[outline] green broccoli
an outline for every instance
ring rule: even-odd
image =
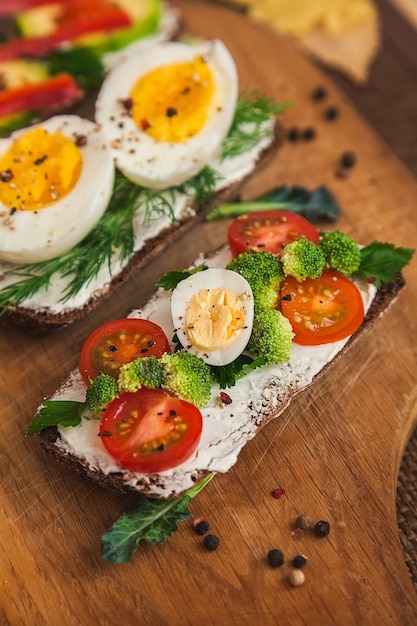
[[[248,282],[253,292],[255,309],[274,308],[278,305],[280,284],[284,278],[281,262],[276,256],[269,252],[262,251],[253,253],[249,252],[242,253],[227,264],[226,268],[237,272],[243,276]]]
[[[135,392],[143,386],[155,389],[160,387],[164,379],[164,368],[161,362],[154,356],[148,357],[140,357],[131,362],[121,366],[117,383],[120,391]]]
[[[320,277],[325,266],[325,257],[321,248],[314,243],[306,239],[298,239],[286,245],[283,250],[281,257],[284,274],[294,276],[297,280],[301,282],[308,278],[316,279]]]
[[[189,402],[199,407],[203,407],[209,402],[211,395],[211,386],[213,381],[210,367],[204,360],[190,352],[183,351],[179,351],[174,353],[165,353],[160,359],[164,369],[164,380],[161,387],[171,394]]]
[[[101,373],[92,380],[90,385],[87,387],[86,396],[86,402],[87,406],[94,414],[98,415],[106,410],[108,404],[118,396],[118,386],[116,380],[111,376]]]
[[[319,246],[324,254],[327,267],[335,270],[345,275],[351,275],[359,269],[361,260],[361,256],[360,249],[357,243],[347,235],[339,231],[323,233]]]
[[[259,312],[255,317],[251,336],[248,345],[248,349],[264,359],[266,364],[274,364],[283,362],[289,359],[294,335],[290,321],[277,309],[266,309]]]

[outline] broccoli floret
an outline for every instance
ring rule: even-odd
[[[359,269],[361,260],[361,255],[359,246],[354,240],[347,235],[339,231],[323,233],[320,243],[320,247],[324,254],[327,267],[335,270],[345,275],[351,275]]]
[[[237,272],[243,276],[248,282],[251,287],[253,293],[255,310],[266,308],[274,308],[278,305],[280,285],[284,277],[280,260],[274,255],[267,251],[254,253],[246,252],[242,253],[227,264],[226,268]]]
[[[254,321],[252,332],[248,345],[248,349],[264,359],[266,364],[274,364],[283,362],[289,359],[294,335],[290,321],[277,309],[266,309],[259,312]]]
[[[122,365],[119,372],[118,383],[120,391],[135,392],[143,386],[155,389],[160,387],[164,379],[164,368],[161,362],[154,356],[148,357],[140,357],[129,363]]]
[[[320,277],[325,265],[325,257],[321,247],[306,239],[298,239],[286,245],[282,253],[281,258],[284,274],[294,276],[297,280],[301,282],[308,278],[316,279]]]
[[[210,367],[203,359],[191,353],[184,351],[180,351],[173,353],[166,353],[160,358],[164,368],[164,380],[162,387],[169,393],[193,404],[198,407],[203,407],[208,403],[211,395],[211,386],[213,381]]]
[[[116,380],[111,376],[101,373],[91,382],[91,383],[87,389],[86,394],[86,402],[87,406],[93,413],[98,414],[102,413],[110,402],[118,396],[118,386]]]

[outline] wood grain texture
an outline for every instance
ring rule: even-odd
[[[395,485],[400,458],[417,413],[416,261],[404,271],[408,285],[383,319],[309,390],[297,396],[281,420],[271,423],[242,451],[238,463],[226,475],[218,475],[190,506],[196,516],[204,515],[222,541],[216,553],[205,552],[190,520],[183,523],[178,533],[162,545],[143,544],[130,564],[113,566],[100,559],[100,536],[135,499],[99,489],[55,462],[23,434],[39,402],[56,387],[76,363],[83,340],[96,326],[141,305],[165,270],[186,266],[201,251],[213,248],[225,239],[225,223],[202,223],[145,268],[102,307],[72,327],[41,337],[3,326],[0,330],[0,346],[4,356],[1,386],[3,435],[1,441],[0,623],[15,626],[97,625],[244,625],[400,625],[417,623],[417,598],[401,553],[395,515]],[[195,35],[223,38],[237,61],[242,88],[259,88],[281,101],[292,100],[295,106],[284,116],[287,126],[315,127],[318,137],[313,142],[285,145],[275,159],[245,187],[245,198],[281,184],[299,184],[311,188],[326,184],[338,198],[344,211],[338,226],[365,244],[376,238],[414,247],[417,241],[416,207],[417,183],[329,80],[284,41],[231,11],[200,2],[174,1],[183,10],[185,30]],[[331,521],[332,531],[328,538],[318,539],[308,532],[294,533],[294,521],[299,514]],[[340,117],[334,124],[323,121],[323,106],[312,102],[309,94],[318,83],[326,85],[331,103],[340,107]],[[289,560],[300,552],[308,557],[305,585],[295,589],[288,584]],[[358,163],[345,180],[335,177],[337,159],[346,148],[356,151]],[[288,562],[279,570],[268,568],[265,558],[270,548],[281,548]],[[278,501],[270,496],[275,487],[283,487],[287,493]]]

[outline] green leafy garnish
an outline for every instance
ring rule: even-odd
[[[301,215],[310,221],[314,222],[325,219],[330,221],[334,221],[338,219],[340,215],[340,208],[333,194],[325,187],[320,187],[310,192],[305,188],[298,186],[289,187],[287,186],[281,186],[254,200],[246,202],[226,203],[221,204],[212,210],[207,214],[206,219],[210,221],[226,218],[232,218],[255,211],[270,210],[284,210],[293,212]]]
[[[227,365],[221,366],[211,366],[212,376],[222,389],[234,386],[236,381],[248,374],[259,367],[265,365],[265,361],[262,357],[258,357],[255,359],[246,354],[242,353],[233,361]]]
[[[81,423],[81,414],[86,405],[81,402],[66,400],[60,401],[45,401],[36,417],[32,421],[27,431],[26,435],[32,435],[37,433],[48,427],[55,426],[71,427],[76,426]]]
[[[47,63],[49,71],[52,75],[66,72],[72,75],[81,88],[85,89],[92,88],[97,88],[101,85],[104,78],[105,70],[104,65],[99,55],[90,48],[86,47],[74,47],[67,50],[58,50],[53,52],[49,55]]]
[[[219,173],[210,166],[206,166],[195,176],[177,187],[176,188],[179,192],[195,200],[199,206],[203,208],[207,206],[214,197],[216,193],[216,185],[221,177]]]
[[[289,103],[279,104],[272,99],[256,91],[248,93],[243,92],[238,100],[232,124],[229,133],[222,145],[221,158],[223,160],[243,153],[251,149],[258,144],[261,140],[274,134],[274,129],[272,125],[265,123],[284,111],[292,105]]]
[[[102,555],[105,560],[114,563],[123,563],[128,562],[138,547],[139,542],[143,539],[151,543],[162,543],[176,531],[180,522],[190,517],[192,513],[188,512],[188,504],[207,484],[212,478],[214,474],[209,474],[205,479],[189,490],[182,496],[168,500],[160,500],[141,496],[138,507],[123,514],[108,531],[102,535]]]
[[[196,273],[207,269],[207,265],[202,264],[190,270],[182,271],[169,271],[157,282],[157,286],[166,290],[172,290],[183,280]]]
[[[401,271],[410,261],[415,251],[414,249],[401,247],[395,247],[393,244],[375,241],[361,249],[361,258],[359,272],[365,276],[369,281],[374,283],[376,287],[380,287],[382,282],[390,282],[395,281]]]

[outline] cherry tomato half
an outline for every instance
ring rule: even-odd
[[[85,383],[89,384],[90,379],[94,379],[100,372],[117,378],[121,365],[128,363],[140,357],[153,356],[160,358],[162,354],[169,351],[169,342],[161,327],[149,320],[136,318],[126,318],[112,321],[98,328],[89,336],[82,349],[79,364],[80,373]]]
[[[276,255],[280,255],[285,244],[301,238],[306,238],[317,244],[319,240],[319,230],[302,216],[288,211],[272,210],[250,212],[235,219],[231,224],[228,231],[229,246],[234,257],[243,252],[252,251],[268,251]]]
[[[150,389],[144,387],[134,393],[124,393],[110,404],[100,421],[100,434],[102,442],[108,453],[122,465],[132,471],[150,473],[164,471],[177,466],[189,458],[197,447],[202,432],[202,417],[198,408],[187,402],[171,396],[161,389]]]
[[[320,279],[308,279],[299,283],[295,278],[290,276],[286,278],[282,285],[281,292],[281,305],[283,314],[291,321],[295,335],[294,342],[303,345],[315,345],[333,342],[348,337],[358,329],[364,318],[364,310],[362,298],[359,290],[351,280],[334,271],[324,270]]]

